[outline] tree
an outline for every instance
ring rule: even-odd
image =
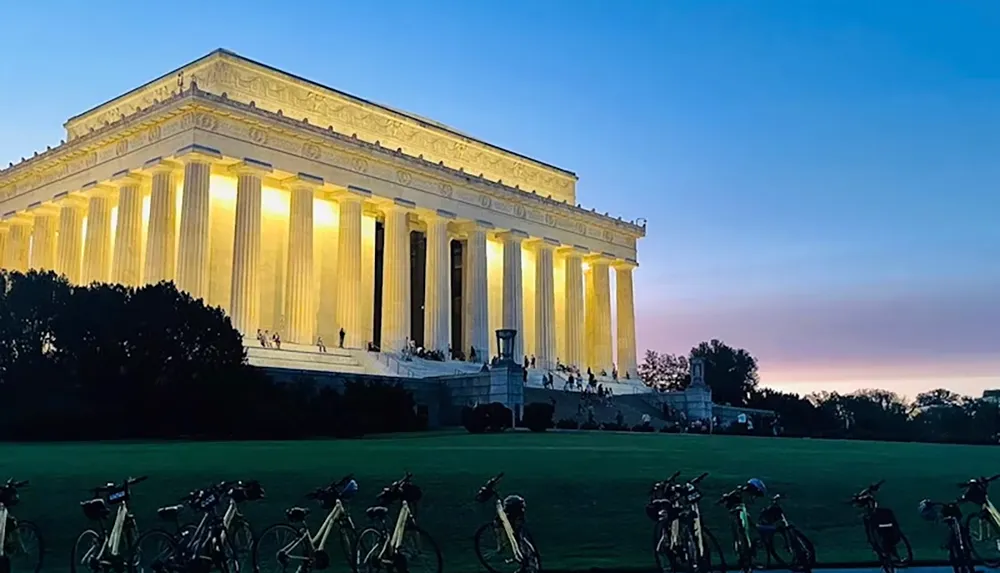
[[[703,342],[691,350],[690,358],[704,358],[705,366],[704,378],[707,384],[711,387],[715,403],[737,406],[747,406],[759,382],[758,367],[756,359],[746,350],[733,348],[718,340],[714,339],[709,342]]]
[[[639,377],[646,385],[667,390],[681,390],[687,387],[690,383],[689,367],[687,358],[683,356],[664,353],[660,354],[652,350],[646,350],[643,363],[638,366],[637,371]]]

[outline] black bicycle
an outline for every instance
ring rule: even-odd
[[[978,510],[968,515],[965,522],[965,526],[972,554],[990,568],[1000,567],[1000,514],[987,496],[989,484],[1000,478],[1000,474],[989,477],[983,477],[971,479],[959,485],[964,491],[959,501],[978,506]]]
[[[214,570],[224,573],[237,573],[251,570],[249,550],[241,552],[235,543],[237,535],[232,534],[231,528],[235,514],[231,510],[234,503],[264,498],[264,490],[257,481],[238,482],[224,482],[193,491],[180,500],[194,511],[201,514],[201,518],[195,528],[181,527],[179,535],[158,529],[151,530],[142,535],[137,544],[137,557],[134,561],[137,569],[159,573],[205,573]],[[225,510],[219,511],[223,503],[227,504]]]
[[[785,512],[779,503],[783,497],[779,494],[773,496],[769,505],[763,509],[758,517],[757,529],[767,549],[769,556],[773,557],[778,564],[795,572],[810,573],[816,564],[816,557],[814,545],[802,532],[789,521]]]
[[[964,500],[960,499],[952,502],[939,502],[926,499],[919,503],[919,511],[922,517],[931,521],[935,521],[939,518],[947,525],[949,534],[945,546],[948,552],[949,562],[955,573],[975,573],[974,561],[968,529],[962,520],[963,516],[959,504]]]
[[[120,573],[127,569],[132,572],[135,567],[136,543],[140,537],[134,514],[129,510],[128,503],[131,498],[131,487],[147,479],[146,475],[138,478],[127,478],[120,484],[110,483],[92,489],[93,498],[79,504],[85,516],[96,524],[97,529],[87,529],[79,535],[71,552],[70,561],[70,573],[76,573],[79,567],[95,573],[111,572]],[[111,507],[115,507],[114,516],[109,525],[108,520],[112,513]]]
[[[704,524],[701,517],[700,502],[703,496],[697,486],[709,473],[704,473],[689,481],[680,484],[676,482],[681,472],[676,472],[667,479],[653,484],[650,491],[650,500],[646,508],[647,516],[654,521],[653,554],[659,571],[675,573],[706,573],[710,571],[725,572],[726,566],[720,544]],[[718,557],[718,566],[713,568],[712,552]]]
[[[911,544],[901,530],[893,511],[879,505],[875,495],[884,483],[883,479],[853,495],[849,503],[859,509],[861,513],[867,541],[881,564],[882,570],[886,573],[893,573],[898,568],[904,568],[912,562],[913,556]]]
[[[42,567],[44,552],[44,542],[38,527],[31,522],[15,518],[9,510],[21,501],[17,489],[28,487],[29,481],[17,481],[9,478],[0,488],[0,573],[37,573]]]
[[[478,491],[475,500],[483,504],[493,502],[494,515],[491,520],[479,526],[474,535],[474,545],[477,556],[485,568],[491,573],[503,573],[511,570],[516,573],[539,573],[541,569],[541,560],[537,547],[526,526],[526,503],[522,496],[511,495],[501,498],[496,487],[505,474],[500,473],[487,481]]]

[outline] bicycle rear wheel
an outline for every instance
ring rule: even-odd
[[[704,558],[703,570],[715,573],[726,573],[726,567],[725,558],[721,546],[713,534],[702,524],[703,549],[704,551],[703,560]],[[717,558],[713,559],[713,554]]]
[[[383,568],[379,560],[379,555],[386,541],[386,535],[381,530],[374,528],[365,528],[357,537],[354,549],[354,571],[357,573],[377,573]]]
[[[10,573],[38,573],[43,565],[44,543],[41,533],[36,525],[27,521],[18,521],[15,528],[6,532],[4,552],[9,559]]]
[[[277,523],[264,529],[255,540],[251,551],[253,573],[274,573],[288,571],[307,570],[311,569],[312,549],[309,541],[301,531],[289,525],[282,523]]]
[[[398,564],[401,559],[405,561],[405,570],[409,573],[443,573],[443,558],[439,547],[434,539],[425,530],[414,524],[408,525],[403,537],[403,541],[396,554],[397,570],[402,568]]]
[[[153,529],[147,531],[140,536],[133,546],[127,562],[133,565],[132,573],[158,573],[164,571],[168,560],[176,554],[177,545],[174,536],[163,530]]]
[[[77,538],[71,551],[70,560],[70,573],[98,571],[98,566],[97,558],[104,544],[104,538],[93,530],[85,530]]]
[[[969,539],[971,552],[974,556],[989,568],[995,568],[1000,567],[1000,530],[991,518],[980,513],[974,513],[967,516],[965,524]]]

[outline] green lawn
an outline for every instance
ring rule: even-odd
[[[342,441],[207,443],[0,445],[0,476],[32,480],[32,488],[24,490],[16,514],[39,523],[48,543],[48,569],[64,570],[73,539],[87,524],[78,506],[90,487],[130,475],[150,475],[150,480],[134,488],[133,506],[141,529],[156,526],[155,507],[171,503],[191,489],[219,479],[259,479],[267,490],[267,499],[247,506],[247,514],[256,531],[282,518],[285,507],[305,504],[303,494],[348,472],[354,472],[362,488],[351,509],[357,523],[365,523],[363,512],[383,485],[410,470],[425,493],[419,519],[442,546],[447,571],[476,571],[471,541],[474,528],[488,518],[488,511],[471,500],[478,486],[495,471],[507,472],[501,490],[526,496],[529,521],[547,569],[650,566],[651,524],[643,514],[649,483],[678,469],[691,478],[703,470],[711,473],[704,483],[706,522],[729,550],[727,516],[714,502],[720,494],[749,477],[761,477],[772,491],[786,495],[788,515],[814,540],[820,562],[870,560],[857,515],[844,501],[872,480],[887,479],[882,500],[896,511],[918,559],[940,559],[943,530],[918,518],[915,505],[923,497],[947,499],[959,493],[954,484],[968,477],[1000,471],[1000,448],[655,434],[550,433],[542,435],[523,433],[481,436],[453,433]]]

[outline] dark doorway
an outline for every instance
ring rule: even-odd
[[[463,260],[464,242],[457,240],[452,240],[450,246],[450,270],[451,322],[451,347],[464,352],[463,341],[464,324],[463,287]]]
[[[410,287],[411,305],[411,328],[410,337],[417,347],[424,347],[424,327],[425,315],[424,310],[426,283],[426,237],[424,233],[419,231],[410,231],[410,259],[411,283]]]
[[[374,305],[373,327],[372,340],[375,345],[380,348],[381,344],[382,304],[383,278],[384,244],[384,223],[377,220],[375,224],[374,276],[374,291],[373,295]]]

